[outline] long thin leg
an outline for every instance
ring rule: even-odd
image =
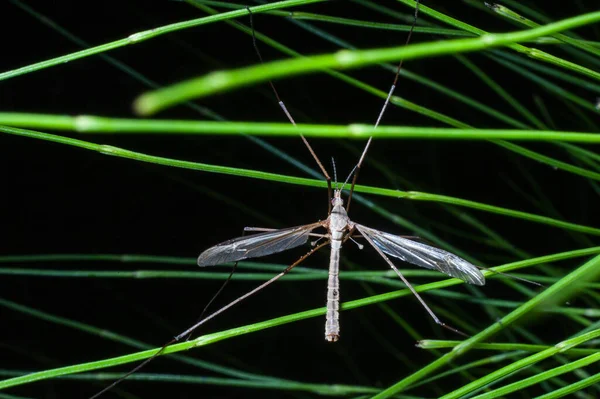
[[[199,327],[218,315],[256,293],[276,281],[282,277],[315,252],[330,242],[326,241],[311,250],[285,269],[280,273],[269,280],[231,302],[208,316],[174,338],[175,341],[179,341],[183,337],[192,332]]]
[[[363,235],[363,236],[370,244],[388,264],[396,273],[404,283],[406,285],[419,301],[435,322],[437,324],[449,330],[466,337],[470,337],[468,335],[448,325],[440,320],[424,301],[414,288],[391,261],[372,240],[369,236]]]
[[[389,91],[383,106],[375,123],[374,128],[378,127],[386,110],[390,100],[395,90],[399,77],[400,72],[403,64],[403,60],[401,60],[398,65],[393,83]],[[350,192],[346,207],[346,211],[349,212],[349,209],[356,182],[364,159],[372,140],[372,135],[367,142],[355,170],[351,185]],[[414,19],[407,37],[405,44],[406,46],[410,41],[418,18],[419,6],[419,0],[417,0],[415,8]]]
[[[237,268],[239,262],[236,261],[229,274],[227,278],[223,283],[221,286],[205,306],[197,319],[201,321],[208,309],[229,283]],[[190,336],[189,335],[184,339],[188,340]]]
[[[239,262],[237,260],[233,266],[231,271],[227,278],[215,294],[209,301],[202,311],[200,315],[197,320],[200,321],[204,316],[206,312],[210,306],[216,299],[221,293],[227,285],[231,279],[237,268]],[[262,229],[260,228],[251,228],[245,227],[241,236],[245,236],[246,231],[252,231],[252,229]],[[265,230],[272,231],[276,229],[267,229]],[[188,340],[191,334],[184,339]],[[260,230],[264,231],[265,229]]]
[[[280,273],[264,283],[221,308],[195,324],[162,346],[157,352],[130,371],[122,377],[112,383],[88,399],[94,399],[106,392],[131,375],[139,370],[151,361],[162,354],[167,347],[178,342],[190,334],[196,329],[208,321],[261,290],[282,277],[315,252],[329,243],[329,240],[312,249]]]
[[[327,183],[328,189],[328,214],[331,214],[331,203],[332,193],[331,178],[306,138],[300,132],[300,137],[319,167]],[[260,52],[257,44],[253,20],[253,15],[250,8],[246,7],[250,17],[250,26],[252,34],[253,46],[261,63],[264,63],[263,59]],[[295,122],[278,93],[273,82],[269,80],[269,84],[271,87],[280,106],[291,123],[296,126]]]

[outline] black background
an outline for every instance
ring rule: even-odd
[[[43,141],[0,134],[2,254],[147,254],[194,258],[210,245],[241,234],[244,226],[281,227],[309,223],[326,217],[327,204],[324,190],[146,164]],[[561,219],[594,227],[599,221],[594,191],[586,180],[521,157],[484,141],[375,140],[360,178],[361,184],[436,193],[535,213],[539,210],[513,187],[534,196],[539,189],[552,203]],[[257,373],[308,382],[385,386],[412,372],[397,356],[376,342],[366,323],[418,365],[426,365],[433,356],[414,347],[414,340],[376,306],[342,313],[342,341],[328,346],[322,339],[323,318],[313,318],[225,341],[187,354]],[[73,279],[1,276],[0,291],[3,298],[53,314],[130,336],[158,346],[191,324],[221,283],[213,280],[185,280]],[[0,82],[0,101],[4,111],[132,117],[131,102],[149,87],[97,55]],[[257,63],[249,37],[222,22],[177,32],[105,53],[162,86],[222,68],[234,68]],[[38,370],[86,362],[134,352],[132,348],[62,326],[1,308],[1,369]],[[94,47],[140,31],[206,15],[183,2],[112,1],[55,4],[36,2],[29,6]],[[55,133],[159,156],[306,177],[302,172],[243,137],[189,136],[80,136],[68,131]],[[278,90],[298,122],[338,124],[373,123],[383,101],[321,73],[277,81]],[[82,49],[11,2],[2,2],[0,34],[4,39],[0,71],[6,71]],[[324,305],[325,281],[277,284],[208,324],[202,332],[213,332]],[[465,224],[433,203],[369,197],[388,210],[411,220],[417,218],[442,238],[492,265],[519,258],[439,229],[443,225],[466,230]],[[566,231],[516,219],[468,211],[489,227],[534,256],[580,247]],[[521,120],[518,114],[454,58],[411,60],[404,67]],[[468,57],[528,108],[533,109],[536,95],[553,111],[557,130],[587,130],[560,99],[478,53]],[[266,84],[196,101],[231,121],[286,121]],[[480,128],[506,128],[504,124],[408,79],[402,79],[396,95]],[[142,397],[213,397],[282,396],[279,391],[253,391],[223,386],[126,382],[119,387]],[[255,28],[304,54],[331,52],[340,48],[279,17],[256,15]],[[315,23],[359,48],[402,45],[407,33]],[[13,394],[40,397],[88,397],[104,383],[47,380],[11,390]],[[489,13],[457,2],[427,1],[426,5],[491,32],[514,30],[514,26]],[[363,143],[314,138],[311,142],[327,166],[333,155],[341,180],[353,167]],[[434,325],[412,297],[389,303],[424,337],[458,338]],[[5,264],[9,267],[85,270],[175,269],[163,264],[121,264],[114,262],[45,263]],[[397,23],[350,2],[339,1],[307,6],[298,11]],[[441,122],[392,106],[383,118],[386,125],[444,126]],[[398,234],[413,234],[355,203],[350,217],[362,223]],[[394,76],[378,66],[346,72],[386,92]],[[313,168],[313,161],[299,140],[270,138],[264,140]],[[162,358],[145,368],[146,372],[217,375]],[[387,266],[370,251],[360,251],[348,244],[346,254],[367,270],[381,270]],[[579,2],[581,8],[565,9],[559,2],[543,5],[543,12],[555,20],[592,10],[594,2]],[[216,303],[222,305],[254,286],[255,282],[234,281]],[[542,330],[552,325],[547,342],[564,337],[568,328],[546,318],[530,328]],[[157,118],[206,119],[184,105],[162,112]],[[493,280],[486,287],[489,297],[522,299]],[[380,162],[415,185],[388,180],[369,160]],[[366,295],[356,282],[343,282],[342,298],[357,299]],[[524,144],[547,155],[565,156],[554,145]],[[287,264],[306,250],[299,249],[267,260]],[[489,316],[473,305],[473,324],[490,325]],[[307,267],[325,267],[327,251],[306,262]],[[263,55],[268,61],[284,57],[262,44]],[[393,1],[380,2],[401,13],[407,8]],[[441,38],[415,33],[413,43]],[[598,39],[597,31],[588,27],[577,32]],[[441,299],[425,296],[434,306],[444,304]],[[197,270],[193,264],[176,267],[186,271]],[[523,177],[524,169],[534,177],[534,182]],[[564,264],[566,272],[576,263]]]

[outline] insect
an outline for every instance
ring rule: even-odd
[[[485,278],[478,268],[467,261],[447,251],[405,238],[384,232],[353,222],[349,217],[341,195],[343,190],[335,189],[331,203],[332,207],[327,218],[323,221],[300,226],[265,232],[246,237],[241,237],[223,242],[204,251],[198,258],[198,266],[208,266],[237,261],[250,258],[260,257],[294,248],[306,243],[314,229],[325,228],[327,233],[317,236],[327,240],[325,244],[331,245],[327,291],[327,308],[325,327],[325,339],[330,342],[335,342],[340,338],[339,307],[340,288],[339,279],[340,254],[342,243],[350,239],[356,231],[371,245],[418,298],[428,312],[438,324],[454,330],[439,320],[393,263],[387,255],[398,258],[406,262],[429,269],[436,270],[453,277],[461,279],[468,283],[479,285],[485,285]]]

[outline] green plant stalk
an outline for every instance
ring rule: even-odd
[[[44,61],[6,72],[0,74],[0,81],[57,65],[60,65],[78,59],[105,52],[114,49],[137,43],[154,38],[169,33],[184,29],[248,15],[248,11],[244,9],[223,13],[213,16],[200,18],[159,27],[133,34],[126,38],[63,56]],[[267,11],[299,6],[326,1],[327,0],[286,0],[258,6],[251,7],[252,13],[262,13]]]
[[[537,374],[533,376],[504,386],[486,393],[472,397],[474,399],[489,399],[501,397],[540,382],[586,366],[596,362],[600,360],[600,353],[597,352],[584,358],[572,362]],[[514,363],[498,371],[501,376],[513,373],[517,367],[521,368],[540,361],[547,357],[552,356],[558,348],[551,348],[537,355],[534,355],[520,361]],[[539,356],[544,352],[548,352],[545,357]],[[448,398],[457,398],[460,396],[448,396]],[[600,335],[596,330],[595,336]],[[484,386],[483,382],[480,386]],[[442,397],[443,399],[447,399],[446,397]],[[567,343],[567,340],[562,343]]]
[[[407,32],[411,30],[411,26],[404,24],[404,25],[374,22],[366,20],[361,20],[345,18],[313,13],[292,11],[293,12],[277,11],[270,11],[263,14],[275,15],[281,17],[292,18],[295,20],[305,20],[325,22],[362,28],[370,28],[380,30],[385,30]],[[423,33],[435,35],[452,36],[470,37],[475,35],[456,29],[451,29],[420,27],[418,26],[414,28],[414,33]],[[217,7],[225,9],[245,9],[244,5],[227,2],[200,0],[184,0],[189,4],[202,9],[204,5]]]
[[[234,70],[215,72],[144,94],[136,99],[134,107],[138,114],[146,116],[186,101],[273,79],[295,76],[328,68],[356,68],[383,62],[415,59],[419,58],[476,51],[508,45],[518,42],[532,39],[600,21],[600,11],[571,18],[530,30],[500,34],[486,34],[478,38],[450,40],[383,49],[377,49],[358,51],[341,51],[335,53],[267,63]],[[546,57],[597,80],[600,80],[600,73],[565,61],[544,53]],[[530,54],[541,51],[534,49],[528,50]]]
[[[500,308],[516,308],[521,305],[522,302],[488,298],[486,297],[478,298],[468,294],[459,293],[451,291],[436,291],[433,295],[458,301],[464,301],[472,303],[493,306]],[[554,306],[552,307],[544,308],[542,312],[554,313],[568,315],[576,315],[588,318],[595,318],[600,317],[600,309],[591,308],[589,307],[570,307]],[[527,292],[524,294],[528,297],[533,297],[535,293]],[[586,287],[589,284],[585,284]]]
[[[592,133],[519,130],[504,129],[500,130],[463,128],[463,129],[382,126],[376,129],[372,126],[355,124],[346,126],[324,125],[296,125],[272,123],[228,122],[169,120],[149,120],[109,118],[92,116],[81,116],[73,117],[58,115],[22,113],[0,113],[0,124],[7,124],[13,126],[73,130],[85,133],[151,133],[168,134],[172,132],[180,134],[228,134],[239,135],[242,130],[248,135],[274,136],[297,136],[299,132],[308,137],[319,137],[363,139],[370,136],[385,138],[421,139],[482,140],[495,140],[502,139],[516,141],[560,141],[600,143],[600,135]],[[600,173],[594,172],[562,162],[516,145],[502,140],[494,143],[519,154],[563,170],[600,181]]]
[[[542,395],[537,397],[536,399],[553,399],[562,397],[579,391],[585,388],[596,384],[600,382],[600,373],[596,374],[572,384],[561,388],[547,394]]]
[[[322,384],[283,380],[251,380],[192,375],[144,373],[137,373],[127,377],[128,381],[133,381],[168,382],[182,384],[210,385],[219,386],[288,391],[309,392],[320,395],[331,396],[344,396],[356,394],[376,393],[378,388],[358,385],[330,384]],[[61,377],[61,380],[110,381],[114,381],[124,376],[126,373],[86,373],[79,375],[66,375]],[[27,371],[16,371],[4,372],[0,369],[0,375],[9,376],[28,374]]]
[[[412,389],[435,382],[453,375],[460,371],[473,369],[474,370],[479,367],[485,367],[494,366],[498,364],[503,364],[507,361],[522,356],[522,351],[514,351],[512,352],[507,352],[490,356],[461,365],[457,365],[451,369],[444,372],[438,373],[431,377],[423,380],[412,386]]]
[[[60,143],[99,152],[106,155],[111,155],[151,163],[174,167],[247,177],[284,183],[316,187],[326,187],[326,182],[322,180],[294,177],[265,172],[178,160],[144,154],[108,145],[103,145],[51,134],[16,128],[0,126],[0,132]],[[403,191],[359,185],[355,185],[355,191],[398,198],[403,198],[424,201],[434,201],[452,204],[513,217],[589,234],[600,235],[600,229],[567,222],[547,217],[457,198],[413,191]]]
[[[40,277],[82,278],[150,279],[194,279],[223,281],[229,276],[230,272],[212,272],[157,270],[123,270],[119,271],[109,270],[67,270],[23,268],[0,268],[0,275],[10,275]],[[354,281],[364,281],[401,288],[405,285],[396,279],[397,275],[391,270],[383,270],[381,271],[344,271],[339,279]],[[248,269],[269,270],[270,272],[235,273],[232,279],[238,281],[265,281],[272,277],[274,272],[280,272],[288,265],[245,263],[247,264],[238,264],[238,269],[244,268]],[[327,270],[295,267],[293,273],[287,274],[279,281],[313,281],[327,279]],[[466,295],[448,292],[438,291],[434,295],[481,304],[491,304],[498,307],[517,308],[521,302],[489,299],[485,298],[478,300]],[[588,317],[600,317],[600,309],[564,307],[559,307],[546,310],[555,313],[578,314]],[[443,275],[436,271],[404,269],[398,269],[406,277],[436,279]],[[519,275],[519,277],[551,283],[557,282],[558,278],[554,277],[541,278],[531,275]],[[586,283],[582,285],[587,288],[600,289],[600,283]],[[585,255],[600,253],[600,250],[586,253]],[[517,277],[516,273],[511,275]],[[535,265],[531,264],[526,267]]]
[[[162,263],[172,265],[177,265],[196,266],[197,258],[187,257],[164,256],[133,254],[37,254],[33,255],[12,255],[0,256],[0,263],[54,262],[77,262],[82,261],[89,262],[102,261],[125,263]],[[238,263],[238,269],[245,269],[278,272],[288,266],[256,261],[242,261]],[[294,267],[295,273],[313,273],[318,272],[314,269],[301,266]],[[224,264],[212,266],[215,268],[230,268],[230,265]],[[396,276],[393,272],[390,276]],[[575,256],[577,250],[572,254]],[[581,252],[581,256],[586,255]]]
[[[186,265],[195,265],[196,261],[195,258],[185,257],[163,256],[132,254],[35,254],[33,255],[29,254],[27,255],[10,255],[0,256],[0,263],[20,262],[54,262],[59,261],[64,262],[83,261],[87,262],[92,261],[104,261],[124,263],[160,263]]]
[[[322,307],[253,324],[216,333],[205,335],[193,340],[171,345],[165,348],[162,355],[186,350],[197,347],[209,345],[223,340],[277,326],[309,318],[321,316],[326,313],[326,308]],[[0,389],[64,375],[68,375],[137,361],[149,358],[156,354],[159,349],[153,349],[122,356],[93,362],[47,370],[5,380],[0,382]],[[347,310],[391,300],[413,294],[408,288],[357,300],[342,303],[342,310]],[[463,284],[462,280],[452,278],[432,283],[424,284],[414,288],[418,292],[423,292]],[[505,272],[536,263],[532,259],[516,262],[495,268],[493,270]],[[487,278],[493,272],[483,271]]]
[[[548,63],[553,64],[561,68],[572,70],[581,74],[590,76],[591,70],[580,65],[557,57],[535,48],[529,48],[516,43],[508,44],[508,47],[513,50],[524,54],[532,58]],[[487,32],[438,12],[420,3],[419,7],[420,13],[430,16],[444,23],[477,35],[488,35]],[[395,0],[414,8],[416,4],[415,0]],[[552,35],[561,31],[570,29],[557,29],[551,28],[546,34]],[[548,24],[537,29],[545,28],[562,23],[567,20],[557,22]],[[527,40],[518,40],[522,42]]]
[[[338,17],[320,14],[305,12],[268,11],[263,14],[273,15],[301,20],[316,21],[355,27],[361,28],[405,32],[410,31],[410,26],[405,24],[401,25],[397,24],[384,23]],[[416,26],[413,32],[432,35],[469,37],[476,36],[476,33],[466,32],[463,30]],[[185,0],[186,2],[195,6],[207,5],[227,9],[243,9],[244,5],[228,2],[204,0]],[[565,41],[552,37],[544,37],[531,40],[531,42],[545,44],[561,44]],[[575,41],[590,46],[600,46],[598,42],[579,40]]]
[[[566,100],[579,106],[579,108],[586,110],[593,113],[597,112],[593,104],[590,100],[574,94],[570,91],[558,85],[550,79],[543,78],[543,77],[532,72],[530,69],[536,69],[531,67],[528,69],[520,65],[523,64],[528,65],[522,60],[513,61],[511,56],[502,54],[500,58],[498,55],[490,55],[489,57],[510,70],[514,71],[534,82],[541,88],[548,92],[557,95]],[[593,90],[593,88],[588,84],[586,88]],[[567,80],[569,79],[562,78],[562,80]]]
[[[373,397],[373,399],[381,399],[390,397],[406,389],[416,382],[431,374],[450,363],[460,356],[471,350],[475,344],[477,344],[499,332],[528,314],[543,303],[551,299],[560,295],[562,291],[567,290],[575,284],[583,280],[585,281],[592,280],[597,277],[600,272],[600,256],[596,256],[563,278],[535,297],[531,299],[501,319],[498,323],[494,323],[483,331],[454,347],[452,351],[435,360],[427,366],[401,380]],[[454,394],[471,392],[473,390],[468,385],[452,393]]]
[[[466,57],[462,55],[457,55],[456,58],[463,64],[476,76],[502,99],[506,104],[510,105],[513,109],[524,117],[531,124],[537,128],[543,130],[547,128],[539,119],[522,104],[513,97],[502,85],[498,83],[482,69]],[[503,119],[507,124],[524,129],[528,126],[522,122],[512,119],[508,119],[503,115]]]
[[[478,343],[473,346],[473,349],[483,350],[500,351],[500,352],[513,351],[539,352],[550,349],[555,349],[555,346],[550,347],[546,345],[525,344],[511,343]],[[435,349],[452,348],[461,343],[461,341],[451,340],[434,340],[428,339],[426,340],[422,340],[417,343],[417,347],[424,349]],[[588,349],[580,348],[573,348],[568,350],[565,354],[575,356],[586,356],[592,354],[598,353],[598,350],[593,348]]]
[[[371,136],[383,139],[438,139],[461,140],[486,140],[503,139],[515,141],[562,141],[569,142],[600,143],[599,134],[564,131],[539,131],[511,129],[440,128],[404,126],[380,126],[376,129],[371,125],[362,124],[338,125],[326,125],[277,123],[235,122],[182,120],[149,119],[143,120],[137,119],[112,118],[84,115],[75,117],[59,115],[23,113],[0,113],[0,124],[18,127],[43,128],[76,131],[80,133],[123,134],[158,134],[162,135],[183,134],[205,134],[234,135],[239,136],[242,130],[246,135],[296,137],[300,133],[307,137],[322,138],[342,138],[363,140]]]
[[[89,278],[134,279],[196,279],[225,281],[231,272],[182,271],[158,270],[136,270],[132,271],[124,270],[120,271],[94,270],[73,270],[6,268],[0,268],[0,275],[10,275],[40,277]],[[387,280],[397,277],[392,270],[383,271],[345,271],[339,278],[345,280],[351,280],[366,281],[383,284],[387,284]],[[310,281],[327,279],[327,270],[307,270],[303,273],[291,273],[282,277],[280,281]],[[238,272],[233,275],[232,281],[265,281],[272,277],[274,273],[248,273]],[[405,277],[432,278],[438,278],[444,275],[434,271],[410,270],[399,269]],[[286,265],[280,265],[279,271],[285,269]]]
[[[535,28],[541,25],[521,15],[506,7],[499,4],[495,4],[490,8],[495,12],[518,23],[526,26],[530,28]],[[577,39],[572,38],[564,34],[556,34],[552,36],[561,42],[566,43],[572,46],[588,52],[597,57],[600,57],[600,50]]]

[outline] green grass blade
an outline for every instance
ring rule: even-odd
[[[326,68],[356,68],[377,63],[418,58],[477,51],[508,45],[588,24],[600,21],[600,12],[575,17],[530,30],[501,34],[488,34],[482,37],[473,39],[461,39],[391,48],[350,52],[344,51],[337,54],[330,54],[268,63],[236,70],[216,72],[142,95],[135,101],[135,109],[141,115],[149,115],[183,102],[263,81],[313,72]],[[600,81],[600,73],[569,63],[546,54],[554,62],[577,71]]]
[[[412,379],[419,379],[445,364],[447,360],[458,356],[471,349],[473,345],[506,327],[525,315],[546,300],[553,297],[559,291],[568,291],[573,289],[578,281],[586,281],[599,272],[593,269],[600,261],[600,257],[596,257],[591,260],[560,280],[555,284],[502,319],[501,323],[497,323],[454,348],[452,352],[435,361],[420,372],[413,374]],[[207,346],[220,341],[289,323],[305,319],[324,315],[326,311],[324,307],[277,318],[216,333],[205,335],[193,340],[168,346],[164,351],[164,355],[203,346]],[[71,366],[53,369],[0,381],[0,389],[45,379],[119,365],[146,359],[154,355],[158,349],[152,349],[123,356]],[[408,288],[397,291],[376,295],[367,298],[346,302],[342,306],[343,311],[375,304],[413,294]],[[513,263],[495,268],[495,270],[504,272],[524,267],[544,261],[548,258],[560,259],[559,254],[550,256]],[[422,285],[414,288],[418,292],[423,292],[461,284],[464,282],[455,278]],[[388,397],[392,390],[397,391],[396,385],[375,396]],[[486,276],[491,272],[484,272]]]
[[[22,75],[31,73],[35,71],[51,67],[112,50],[118,48],[152,39],[162,35],[202,25],[248,15],[247,9],[242,9],[224,13],[214,16],[176,23],[169,25],[155,28],[133,34],[126,38],[109,43],[62,56],[2,73],[0,73],[0,81]],[[253,13],[260,13],[272,10],[293,7],[326,1],[327,0],[286,0],[251,8]]]
[[[564,295],[566,291],[571,292],[578,283],[582,281],[594,280],[600,272],[600,256],[596,256],[572,272],[544,291],[501,319],[499,322],[492,325],[483,331],[453,348],[453,351],[443,356],[416,372],[405,378],[374,396],[374,399],[381,399],[390,397],[404,390],[417,381],[445,366],[452,361],[462,355],[471,350],[473,345],[479,343],[506,328],[529,313],[548,300],[555,300],[556,297]],[[454,392],[457,394],[461,392],[469,392],[470,389],[463,388]]]
[[[177,160],[144,154],[108,145],[101,145],[61,136],[21,129],[0,126],[2,132],[55,142],[95,151],[107,155],[111,155],[146,162],[168,166],[204,171],[214,173],[227,174],[264,180],[276,181],[281,183],[296,184],[315,187],[326,187],[326,181],[286,176],[272,173],[229,167]],[[384,189],[359,185],[355,185],[355,191],[360,192],[421,201],[431,201],[442,202],[523,219],[535,222],[600,236],[600,229],[562,221],[543,216],[528,213],[446,196],[418,192],[414,191],[404,192],[398,190]]]

